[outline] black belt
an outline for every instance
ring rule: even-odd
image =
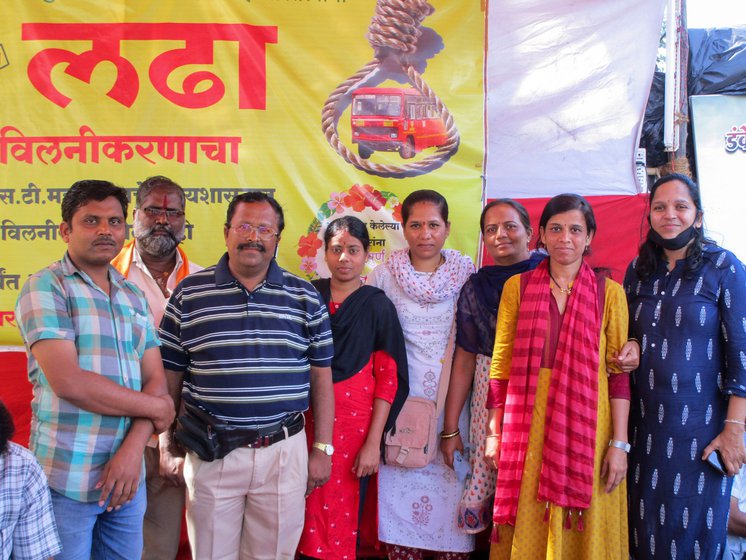
[[[282,421],[262,428],[254,429],[246,429],[240,428],[221,430],[216,432],[222,446],[230,450],[240,447],[245,447],[256,448],[267,447],[284,440],[300,432],[305,427],[305,419],[303,413],[294,413],[289,415]]]

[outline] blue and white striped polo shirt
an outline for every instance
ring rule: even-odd
[[[169,299],[160,328],[164,368],[184,373],[183,397],[202,406],[220,420],[242,427],[262,427],[276,422],[290,413],[307,410],[309,402],[310,366],[329,367],[333,356],[332,336],[327,310],[315,288],[308,282],[282,269],[272,260],[265,280],[251,293],[230,274],[227,252],[216,265],[191,275],[184,279]]]

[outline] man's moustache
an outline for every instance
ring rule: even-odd
[[[152,235],[157,232],[164,232],[166,233],[175,240],[176,238],[172,228],[167,226],[156,226],[151,228],[148,232],[148,236]]]
[[[239,250],[248,249],[255,249],[261,252],[266,252],[265,248],[262,244],[249,242],[250,243],[239,244],[238,247]]]

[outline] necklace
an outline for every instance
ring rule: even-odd
[[[556,280],[551,273],[549,271],[549,275],[551,279],[554,283],[557,288],[559,289],[560,293],[570,295],[572,292],[572,282],[569,284],[567,288],[563,288]]]

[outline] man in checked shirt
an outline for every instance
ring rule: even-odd
[[[127,191],[104,180],[77,181],[64,196],[59,234],[68,246],[63,258],[29,277],[20,294],[15,316],[27,349],[29,378],[33,386],[32,419],[30,446],[48,477],[55,517],[63,549],[58,559],[114,558],[128,560],[140,558],[142,547],[142,522],[145,509],[143,450],[152,433],[164,431],[174,419],[174,404],[167,391],[159,350],[159,342],[143,292],[108,264],[124,246]]]

